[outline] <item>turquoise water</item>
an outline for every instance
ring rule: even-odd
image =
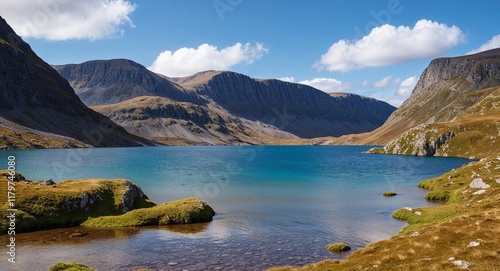
[[[1,151],[2,156],[15,155],[18,170],[30,180],[51,179],[56,181],[89,178],[127,178],[139,185],[148,196],[157,203],[195,196],[208,202],[217,212],[213,222],[191,229],[166,227],[162,228],[120,229],[102,234],[97,231],[88,234],[97,238],[74,243],[35,241],[43,235],[59,235],[57,231],[25,234],[25,242],[19,241],[19,261],[13,270],[45,270],[53,263],[59,261],[75,261],[85,263],[99,270],[131,270],[142,266],[157,270],[199,270],[221,268],[228,270],[258,270],[277,265],[303,265],[320,260],[343,257],[329,253],[324,249],[327,244],[338,241],[346,242],[355,249],[362,247],[368,243],[386,238],[398,232],[405,224],[390,217],[392,212],[404,206],[414,207],[429,205],[423,198],[426,192],[416,187],[418,182],[461,166],[469,160],[452,158],[414,157],[364,154],[368,147],[350,146],[282,146],[248,147],[171,147]],[[391,198],[382,197],[382,193],[388,190],[396,191],[399,195]]]

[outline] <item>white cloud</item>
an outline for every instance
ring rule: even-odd
[[[388,87],[390,82],[391,76],[388,76],[374,83],[374,87],[379,88],[384,88]]]
[[[447,27],[448,25],[423,19],[418,21],[413,27],[403,26],[396,27],[388,24],[373,28],[369,34],[357,41],[341,40],[333,44],[328,50],[314,66],[319,70],[336,71],[346,72],[367,67],[374,67],[385,66],[425,58],[438,56],[448,49],[452,48],[465,41],[462,31],[456,26]]]
[[[77,39],[84,39],[93,40],[105,38],[112,38],[123,35],[123,26],[134,27],[129,15],[136,10],[136,5],[126,0],[87,0],[83,1],[73,0],[20,0],[16,1],[0,1],[0,8],[2,15],[18,34],[23,37],[28,38],[44,39],[54,41]]]
[[[178,77],[191,75],[197,72],[208,70],[227,70],[233,66],[241,63],[250,64],[259,59],[269,51],[262,43],[256,43],[253,45],[249,43],[244,44],[238,43],[220,50],[215,46],[206,43],[194,48],[181,48],[174,52],[167,50],[160,54],[149,68],[152,71],[172,77]]]
[[[352,89],[352,85],[348,83],[344,83],[340,81],[333,78],[313,78],[315,79],[300,81],[299,83],[311,86],[318,89],[328,93],[333,92],[342,92],[347,91]]]
[[[468,54],[472,54],[477,53],[488,50],[498,48],[500,48],[500,33],[499,35],[493,36],[490,40],[483,44],[478,48],[467,53]]]
[[[363,86],[361,87],[368,87],[369,86],[369,82],[366,80],[364,80],[361,85]]]
[[[407,97],[410,95],[418,81],[418,80],[416,77],[412,76],[402,81],[400,85],[396,91],[396,95],[399,96]]]
[[[287,82],[294,82],[295,80],[295,78],[293,77],[281,77],[276,79]]]

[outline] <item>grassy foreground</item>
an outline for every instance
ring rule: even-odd
[[[272,268],[267,271],[314,270],[330,270],[334,271],[355,270],[458,270],[465,269],[487,271],[500,271],[500,157],[489,157],[478,162],[474,162],[435,178],[423,181],[418,186],[431,190],[428,195],[435,198],[431,195],[448,195],[443,197],[435,196],[445,201],[443,205],[421,208],[403,208],[394,213],[392,217],[405,220],[410,224],[399,233],[390,239],[370,244],[364,248],[356,251],[341,261],[335,260],[329,260],[305,266],[301,268],[289,267]]]

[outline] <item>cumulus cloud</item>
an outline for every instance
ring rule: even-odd
[[[500,34],[492,37],[490,40],[483,44],[478,48],[467,53],[468,54],[472,54],[477,53],[488,50],[498,48],[500,48]]]
[[[28,38],[44,39],[54,41],[77,39],[84,39],[93,40],[105,38],[113,38],[123,35],[123,26],[134,27],[129,15],[136,10],[136,5],[126,0],[87,0],[83,1],[71,0],[24,0],[22,1],[0,1],[0,8],[2,15],[18,34],[23,37]]]
[[[295,80],[295,78],[293,77],[281,77],[276,79],[287,82],[294,82]]]
[[[374,83],[374,87],[379,88],[385,88],[389,86],[390,80],[392,76],[388,76]]]
[[[167,76],[174,77],[188,76],[200,71],[209,70],[227,70],[233,66],[241,63],[250,64],[257,60],[261,59],[268,51],[261,42],[253,44],[249,43],[244,44],[238,43],[220,50],[216,46],[204,43],[196,48],[181,48],[173,52],[169,50],[160,53],[149,69],[155,72],[163,74]]]
[[[311,86],[318,89],[328,93],[333,92],[340,92],[347,91],[352,89],[352,85],[348,83],[344,83],[336,79],[332,78],[313,78],[315,79],[300,81],[299,83]]]
[[[418,80],[416,77],[412,76],[402,81],[400,85],[396,91],[396,95],[406,97],[410,95],[418,81]]]
[[[319,70],[336,71],[347,72],[353,70],[369,67],[374,67],[385,66],[425,58],[438,56],[447,50],[465,41],[464,33],[456,26],[448,26],[444,24],[423,19],[418,21],[413,27],[403,26],[394,26],[387,24],[372,29],[370,33],[359,40],[355,41],[351,41],[343,39],[333,44],[314,66]]]

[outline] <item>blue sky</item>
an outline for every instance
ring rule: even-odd
[[[309,84],[325,91],[345,91],[373,97],[387,101],[397,106],[408,97],[414,84],[431,59],[438,57],[463,55],[476,50],[500,47],[500,20],[498,16],[499,2],[491,0],[477,1],[377,0],[372,1],[292,0],[105,0],[31,0],[7,1],[1,0],[0,13],[43,59],[52,64],[77,63],[97,59],[127,58],[168,76],[182,76],[208,69],[224,69],[242,73],[257,78],[276,78]]]

